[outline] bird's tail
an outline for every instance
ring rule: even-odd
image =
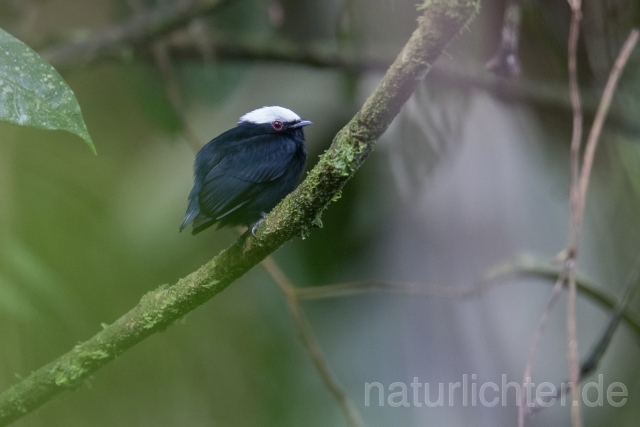
[[[200,212],[197,198],[192,198],[188,206],[185,217],[180,226],[179,230],[180,232],[190,224],[196,217]]]

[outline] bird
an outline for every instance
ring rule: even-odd
[[[307,155],[303,128],[313,123],[302,119],[291,110],[277,106],[266,106],[249,112],[240,117],[236,127],[229,129],[204,145],[196,155],[194,163],[194,185],[188,197],[188,207],[179,231],[192,224],[191,235],[195,235],[217,223],[217,229],[229,226],[248,226],[254,235],[262,219],[288,194],[296,188],[305,165]]]

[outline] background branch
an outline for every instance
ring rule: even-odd
[[[309,354],[315,367],[319,374],[325,386],[338,402],[350,426],[355,427],[364,427],[364,422],[358,410],[341,387],[330,370],[319,345],[315,339],[308,319],[300,306],[296,292],[296,288],[276,263],[270,255],[262,261],[262,265],[284,294],[286,299],[287,305],[294,319],[304,346]]]
[[[573,129],[570,148],[570,174],[571,178],[570,189],[570,229],[567,246],[563,252],[564,268],[559,277],[552,296],[535,333],[525,365],[524,382],[528,381],[539,341],[547,321],[549,314],[557,299],[561,286],[568,277],[569,291],[567,301],[567,339],[571,392],[571,417],[573,427],[580,427],[582,423],[580,404],[580,371],[576,317],[577,281],[577,257],[586,200],[588,184],[597,146],[607,113],[621,73],[638,40],[638,30],[632,30],[618,56],[611,71],[590,132],[582,162],[580,164],[580,152],[582,136],[583,118],[582,105],[577,76],[577,53],[582,15],[580,0],[568,0],[572,13],[568,49],[569,86],[573,115]],[[518,412],[518,423],[520,427],[524,426],[524,416],[525,408],[522,400]]]
[[[581,222],[577,219],[581,216],[579,207],[581,203],[578,180],[580,166],[579,155],[582,138],[583,124],[583,115],[577,73],[577,53],[580,30],[580,24],[582,17],[581,0],[568,0],[572,11],[568,49],[569,86],[573,113],[573,126],[570,149],[570,170],[571,174],[570,195],[570,204],[571,210],[569,242],[567,246],[567,259],[565,265],[568,269],[569,291],[567,301],[567,342],[568,350],[567,354],[571,385],[571,418],[573,427],[582,427],[579,375],[579,356],[575,308],[576,300],[576,280],[577,246],[581,229]],[[521,405],[520,414],[525,409]]]
[[[464,299],[478,297],[493,287],[505,283],[510,280],[526,278],[540,279],[546,283],[555,283],[562,271],[530,255],[523,255],[514,259],[503,262],[489,269],[482,279],[474,286],[462,288],[452,286],[417,283],[380,281],[375,280],[351,282],[324,285],[295,289],[297,299],[304,301],[352,296],[374,292],[382,292],[403,295],[442,298],[457,298]],[[616,311],[620,305],[616,299],[591,280],[578,274],[577,279],[577,289],[584,296],[607,310]],[[625,322],[640,339],[640,317],[625,306],[620,313],[621,320]]]
[[[523,375],[522,385],[523,389],[531,382],[531,373],[535,360],[536,352],[552,311],[559,298],[561,289],[566,281],[568,270],[565,263],[564,267],[557,277],[555,284],[553,288],[551,297],[540,319],[531,342],[525,364]],[[526,398],[525,393],[522,392],[518,408],[518,427],[524,427],[524,419],[526,404]]]
[[[334,46],[309,45],[305,46],[280,38],[270,40],[236,37],[232,40],[200,33],[196,38],[186,28],[192,21],[207,16],[232,0],[180,0],[175,2],[162,3],[158,6],[145,10],[138,7],[134,16],[110,27],[95,30],[85,40],[66,42],[43,49],[40,53],[59,71],[111,61],[130,62],[133,58],[145,62],[154,63],[158,60],[155,42],[161,38],[167,59],[174,61],[210,61],[212,57],[217,60],[281,62],[323,68],[337,68],[356,73],[374,70],[385,71],[391,61],[384,58],[352,58],[335,51]],[[517,79],[503,79],[486,72],[486,68],[478,64],[447,64],[446,60],[433,67],[430,77],[441,81],[484,89],[505,100],[522,100],[545,106],[560,108],[575,108],[575,99],[570,100],[560,83],[533,81],[521,76]],[[612,125],[628,133],[640,134],[640,126],[634,116],[629,116],[624,109],[613,108],[609,121]],[[510,46],[507,50],[517,56],[517,38],[512,37],[518,32],[512,16],[519,15],[519,0],[509,1],[506,24],[509,29]],[[599,103],[600,94],[595,90],[583,90],[576,92],[572,90],[572,98],[577,93],[586,112],[595,113]]]
[[[612,68],[597,112],[592,125],[586,145],[578,180],[578,172],[577,159],[572,155],[571,216],[571,231],[567,248],[569,273],[569,295],[567,303],[567,321],[570,374],[572,397],[572,421],[574,427],[582,426],[580,407],[580,371],[575,308],[576,294],[576,279],[578,244],[580,240],[586,202],[588,186],[595,154],[605,119],[607,115],[621,73],[638,41],[639,32],[635,28],[630,33],[619,54]],[[572,7],[573,13],[579,23],[580,9],[580,0],[574,0]],[[575,62],[575,50],[572,55]],[[574,149],[572,142],[572,154]]]
[[[265,219],[258,229],[255,237],[248,233],[196,271],[171,286],[159,288],[146,294],[137,306],[90,339],[75,346],[71,351],[41,368],[0,395],[0,425],[5,425],[37,408],[64,390],[75,387],[91,374],[148,336],[165,328],[220,292],[288,240],[298,235],[307,233],[322,212],[366,159],[374,146],[375,142],[386,129],[447,44],[478,10],[479,2],[471,0],[430,0],[420,7],[423,11],[418,23],[418,27],[381,81],[356,115],[336,136],[332,144],[299,187],[279,204]]]
[[[640,254],[631,269],[625,281],[623,298],[613,309],[610,321],[600,337],[592,348],[589,354],[582,362],[580,368],[580,383],[589,376],[596,370],[610,343],[616,330],[620,323],[623,315],[626,311],[628,306],[639,286],[638,281],[638,277],[640,273]],[[528,417],[549,406],[546,404],[559,397],[559,393],[562,387],[557,387],[558,393],[552,396],[548,396],[535,401],[535,406],[526,408],[525,413]]]
[[[41,54],[46,59],[55,67],[62,65],[67,67],[87,65],[104,56],[108,56],[115,52],[122,53],[122,46],[143,43],[168,33],[189,23],[192,19],[209,14],[233,0],[179,0],[172,2],[161,2],[158,7],[136,13],[130,18],[118,24],[93,32],[90,37],[84,40],[64,44],[44,50]]]
[[[162,40],[164,53],[173,62],[187,61],[209,63],[213,61],[271,62],[318,68],[340,69],[352,73],[359,73],[386,70],[391,61],[384,58],[355,58],[336,52],[333,47],[317,44],[304,46],[282,38],[275,38],[267,41],[246,37],[236,37],[232,40],[217,36],[201,35],[196,41],[189,31],[174,30]],[[533,80],[523,76],[513,79],[505,79],[488,72],[485,67],[478,63],[444,58],[435,64],[429,74],[428,79],[452,85],[482,89],[507,102],[522,101],[546,108],[571,109],[571,101],[565,90],[565,84],[548,81]],[[86,66],[112,62],[129,63],[134,59],[144,63],[155,64],[157,59],[153,41],[164,34],[159,34],[148,40],[128,43],[114,43],[95,52],[95,56],[85,56],[85,48],[79,48],[76,43],[65,43],[40,52],[61,72],[80,65]],[[640,125],[634,115],[630,115],[626,109],[613,105],[608,121],[611,126],[626,133],[640,135]],[[582,107],[586,113],[595,114],[599,103],[600,93],[594,89],[581,89]],[[98,30],[93,38],[100,39],[103,30]],[[68,51],[69,55],[60,55],[55,52]]]

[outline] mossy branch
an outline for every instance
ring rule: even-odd
[[[220,292],[287,241],[296,236],[307,234],[322,212],[366,159],[377,141],[447,44],[478,10],[480,0],[431,0],[426,2],[417,28],[404,48],[359,112],[336,136],[331,146],[299,187],[276,207],[265,219],[258,229],[255,237],[248,233],[196,271],[171,286],[163,287],[146,294],[137,306],[90,339],[77,345],[69,352],[38,370],[0,395],[0,426],[4,426],[39,407],[62,391],[76,387],[91,374],[146,337],[165,328]]]

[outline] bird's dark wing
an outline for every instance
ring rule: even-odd
[[[290,165],[296,150],[295,142],[291,139],[283,136],[272,136],[268,138],[261,137],[248,138],[244,144],[226,152],[204,178],[198,194],[200,208],[210,217],[218,220],[249,201],[262,189],[259,184],[276,179],[283,175]]]
[[[226,156],[221,162],[230,175],[242,180],[255,183],[259,183],[276,179],[283,175],[289,166],[296,151],[296,143],[289,137],[278,135],[270,135],[267,139],[263,136],[252,138],[245,144],[236,151]]]

